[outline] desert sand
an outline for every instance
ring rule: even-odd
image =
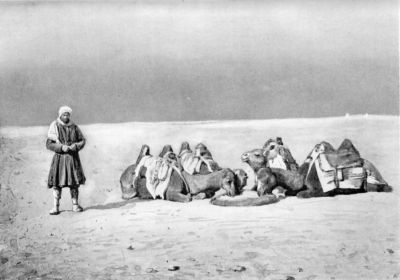
[[[47,188],[47,177],[53,153],[45,149],[45,140],[48,127],[4,127],[0,129],[1,142],[0,155],[0,279],[393,279],[400,278],[399,159],[399,117],[369,115],[336,118],[172,123],[134,123],[82,125],[81,129],[87,138],[87,144],[80,154],[87,181],[81,188],[80,203],[86,210],[80,214],[72,212],[69,191],[64,189],[61,205],[62,214],[56,216],[47,215],[52,206],[52,193]],[[217,162],[223,167],[242,168],[249,172],[249,184],[253,178],[248,167],[240,162],[240,155],[245,151],[262,146],[267,138],[281,136],[297,161],[301,164],[315,143],[325,140],[337,147],[344,138],[350,138],[363,156],[374,163],[394,189],[393,193],[369,193],[329,198],[300,199],[289,197],[275,204],[258,207],[227,208],[210,205],[208,200],[195,201],[185,204],[160,200],[146,201],[137,200],[123,201],[120,197],[119,178],[124,168],[135,161],[143,143],[150,145],[153,154],[158,154],[164,144],[171,144],[177,152],[182,141],[187,141],[192,145],[202,142],[208,146]],[[243,195],[254,196],[249,190]]]

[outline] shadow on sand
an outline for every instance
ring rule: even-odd
[[[135,203],[146,202],[146,200],[138,199],[132,199],[128,200],[124,200],[124,201],[108,203],[103,205],[96,205],[85,208],[84,207],[84,211],[91,210],[91,209],[98,210],[104,210],[118,208],[122,207],[129,204]]]

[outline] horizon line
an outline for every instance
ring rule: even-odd
[[[385,118],[400,117],[400,115],[380,114],[367,114],[347,114],[338,116],[320,117],[311,117],[289,118],[279,118],[257,119],[225,119],[221,120],[215,119],[207,120],[185,121],[137,121],[115,122],[108,122],[87,123],[77,124],[80,126],[107,125],[120,124],[184,124],[209,124],[219,122],[221,123],[226,122],[235,122],[258,121],[280,121],[303,120],[325,120],[330,119],[363,118],[377,118],[381,117]],[[0,130],[6,130],[22,128],[35,128],[46,127],[51,124],[49,124],[25,126],[12,125],[10,126],[0,126]]]

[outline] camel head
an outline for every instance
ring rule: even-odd
[[[275,139],[273,138],[268,139],[265,143],[263,147],[263,149],[265,149],[270,146],[273,145],[279,145],[283,146],[283,141],[281,137],[276,137]]]
[[[235,175],[235,181],[236,193],[239,194],[243,192],[243,188],[247,185],[247,181],[248,177],[247,173],[242,169],[234,169],[233,171]]]
[[[283,142],[281,137],[276,137],[275,139],[273,138],[268,139],[263,146],[264,154],[267,158],[268,159],[272,159],[274,158],[281,153],[282,153]]]
[[[223,169],[222,172],[222,186],[221,188],[227,192],[225,193],[229,196],[235,196],[239,194],[235,182],[235,174],[232,170],[228,169]]]
[[[268,161],[270,167],[277,168],[285,169],[294,171],[298,171],[298,165],[292,155],[289,149],[284,145],[281,137],[276,137],[276,139],[270,139],[265,143],[263,147],[264,151],[264,156]]]
[[[268,162],[263,153],[264,152],[263,149],[256,149],[249,151],[242,154],[241,158],[242,162],[244,162],[248,164],[253,170],[255,172],[256,172],[261,168],[265,167],[267,165],[267,161]]]
[[[275,141],[269,140],[263,147],[263,154],[266,159],[269,160],[276,158],[277,156],[281,156],[284,152],[283,150],[283,146],[279,144]]]

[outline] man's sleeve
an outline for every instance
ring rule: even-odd
[[[57,143],[54,141],[50,139],[47,139],[46,144],[46,148],[52,151],[57,153],[61,153],[62,151],[62,145],[61,143]]]

